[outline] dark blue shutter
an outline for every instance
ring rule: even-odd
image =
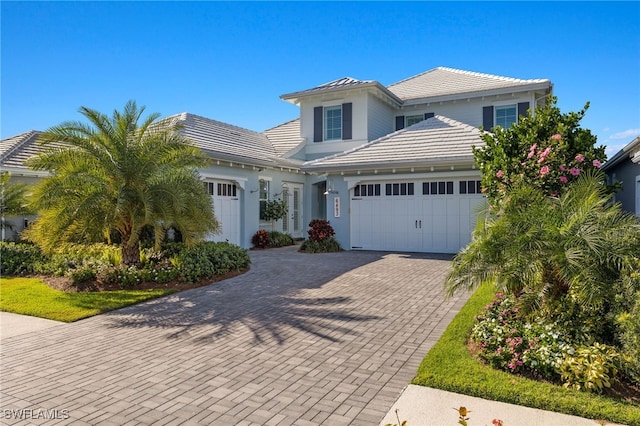
[[[425,120],[430,118],[434,117],[435,114],[432,112],[428,112],[430,113],[425,113],[424,118]]]
[[[493,121],[494,115],[494,107],[492,106],[485,106],[487,107],[483,107],[483,129],[486,131],[490,131],[490,130],[494,125]]]
[[[527,115],[527,111],[529,108],[529,102],[523,102],[517,104],[517,111],[518,117],[521,116],[525,116]]]
[[[322,142],[323,138],[323,107],[319,106],[314,108],[314,142]]]
[[[396,131],[400,130],[404,128],[405,121],[405,117],[403,116],[396,116],[395,121],[395,129]]]
[[[342,139],[345,140],[352,139],[352,103],[343,103],[342,106]]]

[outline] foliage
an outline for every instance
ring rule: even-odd
[[[47,258],[38,247],[32,244],[9,242],[0,242],[0,276],[11,275],[22,275],[36,273],[38,265],[46,261]]]
[[[10,182],[10,175],[6,172],[0,172],[0,214],[2,217],[1,228],[11,229],[12,227],[10,223],[5,221],[5,217],[10,216],[27,215],[33,213],[29,205],[27,198],[27,186],[22,183]]]
[[[294,244],[293,238],[289,235],[281,232],[275,231],[271,231],[268,233],[269,243],[269,247],[275,248],[280,247],[289,246]]]
[[[539,408],[594,419],[604,419],[610,422],[640,426],[640,411],[634,403],[606,396],[583,392],[518,376],[491,368],[472,357],[467,347],[468,338],[476,317],[493,299],[495,291],[491,285],[484,285],[479,287],[451,322],[443,334],[423,360],[412,383],[462,394],[535,408]]]
[[[79,110],[90,123],[66,122],[52,128],[41,135],[40,142],[44,144],[64,143],[63,147],[52,148],[27,161],[33,169],[51,171],[52,176],[42,180],[34,189],[34,200],[40,216],[29,229],[27,236],[49,251],[62,242],[78,242],[85,243],[103,241],[114,228],[120,235],[123,265],[139,265],[139,239],[143,228],[149,224],[155,229],[157,244],[163,239],[165,230],[172,226],[180,231],[186,243],[196,241],[219,227],[213,213],[212,201],[199,179],[197,168],[208,165],[208,159],[180,133],[180,127],[168,121],[156,122],[159,114],[152,114],[139,123],[145,107],[138,108],[134,101],[129,101],[122,112],[114,111],[111,117],[84,106]]]
[[[248,268],[250,263],[250,259],[247,250],[226,242],[204,242],[189,246],[185,246],[183,250],[171,259],[172,263],[177,269],[180,279],[189,282],[197,282],[203,279],[207,279],[212,278],[217,275],[223,275],[233,271],[237,271]]]
[[[2,311],[34,316],[59,321],[70,322],[134,304],[158,297],[173,293],[173,289],[111,291],[105,292],[78,292],[68,293],[52,289],[40,280],[35,278],[10,278],[2,277],[0,281],[0,290],[2,294],[0,301],[0,310]]]
[[[275,221],[285,218],[288,212],[288,204],[286,200],[274,199],[265,201],[265,207],[262,213],[262,219],[272,222],[272,232],[275,226]]]
[[[561,113],[557,105],[557,97],[549,97],[545,106],[537,106],[533,115],[530,111],[509,129],[493,128],[491,133],[482,133],[484,146],[474,147],[473,151],[476,163],[482,174],[482,187],[491,204],[497,208],[516,186],[525,183],[548,195],[556,196],[565,192],[569,185],[585,172],[599,168],[606,158],[604,146],[595,147],[597,138],[588,130],[580,127],[580,122],[589,106],[588,102],[580,112]]]
[[[629,379],[633,380],[636,384],[640,385],[640,292],[637,292],[634,299],[635,302],[630,312],[624,312],[617,317],[617,322],[619,326],[620,333],[619,337],[622,350],[622,356],[621,365],[623,372]],[[636,274],[636,278],[640,278],[640,274]]]
[[[308,237],[311,241],[318,242],[334,237],[335,233],[328,220],[320,219],[313,219],[309,224]]]
[[[560,377],[560,366],[567,355],[574,353],[571,336],[563,327],[542,317],[537,318],[533,321],[524,321],[519,315],[513,299],[498,293],[494,301],[485,307],[485,311],[477,317],[477,321],[471,332],[471,338],[480,348],[479,357],[495,368],[514,373],[526,372],[530,375],[543,378],[552,381],[557,381]]]
[[[258,230],[254,235],[252,238],[252,243],[254,247],[259,248],[266,248],[270,246],[270,240],[269,233],[265,230]]]
[[[522,313],[544,310],[551,314],[566,312],[579,321],[591,318],[593,338],[604,343],[611,341],[615,308],[611,303],[619,290],[625,270],[633,270],[634,258],[640,251],[639,225],[636,218],[621,211],[619,205],[611,205],[598,176],[582,176],[559,198],[546,197],[535,188],[524,185],[514,188],[500,215],[488,213],[480,217],[471,243],[454,258],[453,269],[446,282],[449,295],[462,288],[473,288],[485,281],[494,282],[499,290],[514,296]]]
[[[583,389],[594,392],[600,393],[606,388],[611,387],[611,382],[618,372],[619,360],[619,355],[613,347],[601,344],[595,342],[592,346],[579,348],[574,355],[568,356],[563,362],[560,368],[563,382],[565,387],[570,387],[578,390]]]
[[[304,241],[301,246],[300,250],[309,253],[317,253],[334,252],[338,252],[342,250],[338,242],[332,237],[317,241],[309,239]]]

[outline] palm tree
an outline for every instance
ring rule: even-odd
[[[0,213],[1,217],[0,226],[3,241],[5,229],[13,229],[12,223],[6,221],[6,216],[15,216],[31,214],[27,200],[27,186],[22,183],[10,182],[10,175],[6,172],[0,172]]]
[[[40,182],[33,191],[40,216],[28,232],[28,236],[46,249],[51,249],[61,242],[92,242],[107,239],[111,230],[115,229],[121,236],[122,264],[129,265],[140,265],[139,241],[142,228],[148,225],[153,226],[158,236],[171,226],[179,229],[187,243],[200,239],[210,232],[216,232],[219,226],[214,216],[212,202],[199,179],[197,168],[208,165],[208,159],[179,132],[180,128],[168,121],[156,121],[160,114],[154,113],[140,121],[145,108],[138,108],[135,101],[129,101],[122,112],[115,110],[111,117],[86,107],[81,107],[79,112],[89,120],[89,124],[75,121],[65,122],[46,131],[40,137],[41,143],[64,142],[67,147],[50,149],[30,160],[28,165],[37,170],[49,170],[52,176]]]
[[[480,218],[471,244],[456,256],[446,285],[449,295],[460,289],[471,289],[486,281],[495,283],[498,289],[516,296],[526,313],[567,297],[582,309],[607,310],[606,304],[613,300],[622,271],[632,266],[633,259],[640,251],[640,227],[636,218],[622,211],[619,205],[611,203],[611,196],[606,193],[601,174],[592,174],[578,179],[565,194],[558,198],[547,197],[540,191],[529,186],[516,187],[508,197],[502,211],[497,214],[486,213]]]

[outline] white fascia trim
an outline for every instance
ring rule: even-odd
[[[481,178],[480,172],[476,170],[469,170],[467,171],[455,171],[423,173],[401,174],[392,174],[376,175],[345,177],[344,179],[348,186],[349,190],[354,188],[358,184],[362,182],[373,182],[382,181],[389,182],[401,180],[425,180],[429,179],[466,177]]]
[[[215,179],[226,180],[235,182],[239,185],[242,190],[245,190],[245,185],[248,179],[247,178],[243,178],[232,176],[218,174],[206,173],[200,173],[201,178],[204,180],[211,179]]]
[[[0,171],[9,173],[10,176],[36,177],[43,177],[41,178],[52,176],[52,173],[47,171],[36,171],[28,169],[8,167],[0,167]]]
[[[273,177],[269,176],[258,176],[258,180],[271,181],[269,182],[273,181]]]

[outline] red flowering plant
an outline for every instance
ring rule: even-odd
[[[327,220],[319,219],[313,219],[309,224],[310,228],[308,231],[309,240],[317,242],[329,239],[335,235],[335,233],[333,229]]]
[[[531,185],[549,196],[560,196],[578,176],[588,171],[600,168],[606,157],[604,146],[595,147],[597,138],[588,130],[580,127],[580,122],[589,106],[588,102],[581,111],[562,114],[555,105],[558,100],[554,97],[549,97],[546,106],[537,107],[533,115],[530,110],[527,115],[522,117],[508,129],[494,128],[491,133],[485,131],[482,136],[485,146],[473,148],[476,163],[482,174],[482,187],[492,206],[497,207],[514,186],[524,182]]]

